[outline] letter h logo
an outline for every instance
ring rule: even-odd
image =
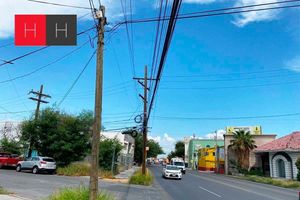
[[[15,46],[35,46],[58,45],[76,45],[77,41],[77,22],[76,15],[15,15]]]

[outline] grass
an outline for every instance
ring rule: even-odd
[[[48,198],[50,200],[89,200],[89,192],[88,188],[84,187],[79,187],[77,188],[64,188],[55,193]],[[114,198],[110,195],[106,193],[100,193],[97,198],[97,200],[114,200]]]
[[[10,194],[9,193],[9,192],[4,189],[5,188],[0,187],[0,195]]]
[[[150,171],[148,170],[146,171],[146,175],[143,175],[141,170],[137,170],[139,171],[136,171],[130,179],[129,182],[129,184],[144,185],[148,186],[152,184],[153,182],[153,177]]]
[[[81,163],[73,163],[65,167],[60,167],[57,169],[57,173],[58,175],[71,176],[88,176],[90,175],[89,170],[90,172],[90,165],[87,163],[79,162]],[[99,177],[113,179],[114,177],[110,170],[106,170],[100,169],[98,171]]]
[[[293,188],[300,189],[300,182],[291,180],[277,179],[276,179],[269,177],[263,177],[252,175],[248,175],[241,177],[237,177],[239,178],[255,182],[261,183],[268,184],[281,187],[288,188]]]

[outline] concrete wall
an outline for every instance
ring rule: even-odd
[[[228,146],[230,145],[230,141],[234,140],[233,139],[233,135],[226,135],[225,133],[224,137],[224,141],[225,159],[225,173],[228,174],[229,166],[229,160],[232,159],[236,159],[232,154],[228,154]],[[268,135],[266,134],[264,135],[253,135],[253,139],[255,142],[256,146],[260,146],[264,144],[272,141],[275,140],[276,136],[277,135],[272,134]],[[261,166],[261,159],[251,151],[250,154],[249,159],[249,163],[250,167],[257,167]]]

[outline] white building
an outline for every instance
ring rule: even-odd
[[[120,133],[122,132],[116,132],[104,131],[102,132],[101,133],[101,139],[105,138],[112,139],[116,138],[123,146],[123,148],[119,157],[118,158],[118,162],[119,162],[129,168],[132,166],[134,159],[133,161],[134,156],[135,140],[131,135],[125,134]]]

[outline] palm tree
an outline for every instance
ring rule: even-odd
[[[251,135],[249,131],[240,130],[233,133],[233,137],[234,139],[229,142],[231,143],[229,146],[235,153],[237,157],[238,161],[238,164],[244,169],[248,169],[249,167],[249,157],[250,151],[257,147],[255,144],[255,141],[253,140],[253,136]]]

